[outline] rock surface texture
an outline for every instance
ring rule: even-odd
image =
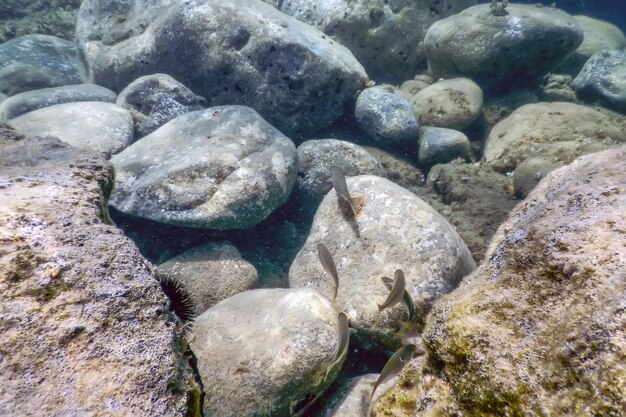
[[[296,405],[312,393],[320,392],[330,384],[337,373],[333,371],[325,381],[325,361],[331,361],[337,341],[337,312],[331,303],[312,289],[260,289],[245,292],[226,299],[196,318],[191,331],[192,337],[191,346],[197,359],[197,367],[202,379],[206,395],[203,408],[205,416],[239,417],[258,416],[292,416]]]
[[[514,209],[509,220],[502,225],[493,240],[484,263],[453,292],[440,300],[434,308],[426,326],[424,339],[432,360],[449,383],[451,398],[429,406],[435,409],[452,411],[454,402],[460,410],[440,415],[542,415],[621,416],[626,408],[626,317],[623,312],[626,301],[626,186],[626,146],[578,158],[568,166],[555,170],[535,188],[527,198]],[[425,412],[413,415],[430,415]]]
[[[407,320],[406,308],[400,304],[379,314],[377,303],[383,304],[389,292],[380,280],[382,276],[393,276],[396,269],[401,269],[405,273],[407,290],[413,299],[417,311],[418,323],[422,322],[432,303],[439,297],[455,288],[461,278],[473,270],[475,264],[465,244],[452,226],[431,207],[411,192],[383,178],[367,175],[347,178],[347,185],[358,205],[356,218],[338,197],[334,189],[327,194],[318,209],[308,238],[289,269],[289,282],[291,287],[313,287],[327,297],[333,298],[334,282],[325,272],[318,258],[316,247],[321,242],[327,247],[336,264],[339,277],[339,285],[336,303],[338,307],[348,315],[352,327],[384,345],[393,346],[397,341],[395,334],[399,320]]]
[[[34,33],[56,36],[68,40],[73,40],[77,13],[81,0],[3,0],[0,4],[0,44],[17,37]]]
[[[157,73],[167,73],[196,93],[206,97],[208,105],[241,104],[254,108],[271,123],[286,133],[309,130],[327,126],[344,114],[344,106],[355,100],[356,92],[366,84],[367,74],[348,49],[333,41],[316,29],[282,13],[260,0],[211,0],[190,2],[183,0],[108,0],[84,0],[79,13],[76,34],[80,54],[91,82],[119,91],[140,76]]]
[[[429,64],[435,78],[449,78],[455,76],[467,76],[484,88],[500,90],[513,86],[518,87],[534,83],[565,60],[583,41],[583,32],[580,26],[571,16],[557,9],[538,5],[527,5],[509,4],[504,15],[494,15],[488,3],[466,9],[460,13],[438,21],[429,28],[424,41]]]
[[[173,316],[155,278],[154,270],[142,257],[132,242],[117,228],[106,223],[102,189],[110,188],[112,171],[105,161],[94,154],[72,148],[54,139],[13,139],[9,130],[0,124],[0,283],[0,322],[2,327],[0,373],[1,394],[0,416],[85,415],[179,416],[185,413],[191,373],[181,353]]]
[[[572,84],[574,88],[580,96],[598,99],[609,106],[626,114],[626,51],[622,50],[602,50],[593,55],[586,63],[581,71]]]
[[[285,202],[295,182],[296,172],[296,149],[292,141],[262,119],[256,111],[244,106],[221,106],[187,113],[167,123],[149,135],[139,140],[111,160],[116,171],[115,186],[109,203],[118,210],[130,215],[168,224],[190,227],[218,229],[236,229],[252,227],[264,219],[275,209]]]

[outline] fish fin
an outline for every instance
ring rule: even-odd
[[[378,304],[377,303],[379,314],[384,308],[382,305]]]

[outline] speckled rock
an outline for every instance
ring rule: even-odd
[[[73,40],[77,13],[81,0],[3,0],[0,4],[0,44],[16,37],[35,33],[55,36],[69,40]]]
[[[425,59],[423,41],[427,29],[435,21],[460,11],[467,7],[477,4],[477,0],[457,0],[453,2],[434,0],[329,0],[264,0],[282,11],[318,28],[341,44],[349,48],[355,56],[363,65],[372,78],[386,81],[401,82],[414,76],[418,69]]]
[[[259,416],[291,416],[298,403],[312,393],[322,392],[335,378],[337,371],[332,371],[324,382],[326,370],[325,362],[332,360],[337,342],[337,312],[330,302],[312,289],[260,289],[245,292],[224,300],[197,317],[191,330],[191,347],[197,359],[197,366],[206,392],[203,408],[206,416],[238,417]]]
[[[53,138],[22,139],[18,141],[7,136],[8,130],[0,124],[0,248],[0,290],[2,294],[0,313],[2,324],[0,375],[2,390],[0,416],[33,416],[122,415],[166,417],[186,414],[188,400],[200,394],[193,386],[192,373],[181,352],[180,340],[175,331],[176,321],[156,280],[153,267],[143,259],[136,247],[119,229],[107,223],[103,191],[110,187],[112,171],[103,159],[92,153],[71,147]]]
[[[459,76],[467,76],[485,88],[503,90],[512,86],[519,87],[532,84],[563,62],[583,41],[583,30],[571,16],[555,8],[536,5],[508,4],[506,15],[498,16],[493,15],[489,4],[483,4],[466,9],[460,13],[436,22],[429,28],[424,41],[429,64],[435,78]]]
[[[421,127],[420,132],[418,164],[425,166],[431,166],[438,163],[446,163],[458,158],[468,159],[470,155],[470,144],[466,135],[456,130],[436,127]]]
[[[116,171],[115,186],[109,203],[123,213],[163,223],[189,227],[219,229],[243,229],[255,226],[286,201],[296,180],[296,149],[292,141],[270,125],[252,108],[241,106],[222,106],[183,114],[136,142],[111,160]]]
[[[428,126],[441,127],[458,130],[463,130],[474,122],[480,114],[483,104],[483,94],[481,88],[471,80],[466,78],[456,78],[437,82],[420,90],[411,100],[411,106],[421,126]]]
[[[72,85],[35,90],[17,94],[4,101],[0,105],[0,120],[5,121],[35,110],[59,104],[90,101],[115,102],[116,98],[116,94],[110,90],[103,87],[92,84],[78,84]]]
[[[557,162],[569,163],[581,155],[617,146],[620,143],[626,142],[626,131],[609,117],[588,107],[564,102],[529,104],[521,107],[496,125],[491,131],[485,145],[484,158],[496,171],[504,173],[512,172],[518,164],[530,157],[540,157]]]
[[[432,84],[433,84],[434,80],[430,76],[426,75],[417,75],[414,79],[408,80],[402,83],[400,87],[400,91],[404,94],[405,98],[410,101],[413,97],[418,92]]]
[[[137,136],[141,137],[150,133],[170,120],[184,113],[202,109],[198,97],[190,90],[167,74],[154,74],[138,78],[119,93],[116,103],[129,110],[135,122],[135,131]]]
[[[521,199],[525,198],[528,194],[537,184],[541,180],[551,171],[564,165],[564,161],[554,161],[548,158],[538,157],[531,157],[518,164],[512,176],[513,195],[517,198]]]
[[[545,78],[537,90],[537,96],[542,101],[556,101],[577,102],[577,98],[572,85],[573,78],[566,74],[549,73]]]
[[[298,156],[298,176],[294,193],[302,207],[315,212],[319,203],[332,187],[330,170],[333,165],[339,167],[346,176],[369,174],[384,177],[386,174],[384,169],[376,159],[366,150],[360,146],[349,142],[333,139],[320,139],[306,141],[297,148]]]
[[[622,31],[616,26],[608,22],[581,15],[573,16],[583,30],[584,34],[584,38],[582,43],[578,48],[556,71],[565,72],[573,76],[577,75],[589,58],[597,52],[604,49],[622,49],[626,47],[626,37]]]
[[[210,106],[239,104],[252,107],[272,124],[287,134],[325,127],[342,116],[347,105],[354,102],[357,91],[363,88],[368,79],[364,69],[348,49],[333,41],[316,29],[282,13],[260,0],[207,0],[190,2],[186,0],[150,0],[149,5],[142,0],[85,0],[80,7],[76,33],[78,47],[90,81],[118,91],[140,76],[158,73],[167,73],[196,93],[206,98]]]
[[[159,265],[156,271],[161,282],[178,284],[186,297],[191,301],[192,315],[198,315],[217,303],[231,296],[256,287],[258,275],[254,266],[242,258],[238,250],[229,242],[216,242],[193,248]]]
[[[81,103],[70,103],[54,105],[30,112],[9,120],[9,124],[29,136],[53,136],[73,146],[98,152],[107,158],[114,154],[119,152],[132,143],[133,139],[133,121],[128,111],[112,103],[100,102],[83,102]]]
[[[626,243],[626,146],[583,157],[549,174],[513,212],[494,237],[485,262],[452,293],[440,300],[432,310],[423,337],[432,360],[449,383],[452,399],[462,409],[456,414],[444,412],[443,416],[484,414],[487,409],[489,415],[541,415],[620,416],[626,407],[626,350],[624,305],[626,300],[626,259],[623,254]],[[446,411],[446,400],[438,408]]]
[[[395,348],[399,341],[395,332],[398,328],[398,321],[407,319],[406,309],[401,303],[379,314],[377,303],[383,303],[389,292],[381,282],[381,276],[393,276],[395,269],[402,269],[405,275],[407,288],[414,301],[417,313],[417,325],[422,322],[431,305],[437,298],[453,289],[463,277],[476,266],[465,244],[451,225],[432,208],[411,192],[383,178],[367,175],[348,178],[347,184],[359,207],[356,219],[338,199],[335,189],[329,192],[320,205],[307,240],[293,262],[289,271],[290,287],[309,287],[317,289],[325,296],[332,297],[334,290],[333,280],[324,271],[318,259],[316,245],[321,242],[328,248],[336,263],[339,276],[339,288],[336,302],[338,307],[347,314],[353,327],[376,343]]]
[[[378,374],[365,374],[345,381],[341,386],[337,388],[337,391],[333,397],[327,400],[328,405],[319,415],[323,417],[346,417],[367,416],[370,409],[370,397],[374,384],[378,377]]]
[[[586,63],[580,73],[575,79],[572,84],[578,95],[600,100],[609,106],[626,114],[626,51],[620,50],[602,50],[593,55]]]
[[[26,91],[58,86],[81,83],[74,43],[53,36],[43,35],[26,35],[0,44],[0,91],[10,96]]]
[[[411,106],[399,89],[391,86],[376,86],[363,90],[359,95],[356,103],[355,116],[358,124],[368,135],[382,146],[390,148],[415,148],[419,134],[419,125],[412,111]]]

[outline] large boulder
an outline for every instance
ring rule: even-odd
[[[90,81],[119,91],[140,76],[157,73],[167,73],[196,93],[205,97],[209,105],[242,104],[254,108],[276,127],[287,133],[318,128],[329,125],[344,113],[344,106],[355,99],[356,93],[367,82],[367,75],[350,51],[310,26],[282,13],[260,0],[207,0],[192,2],[181,0],[84,0],[79,13],[76,34],[80,54]]]
[[[577,93],[582,96],[594,99],[598,99],[609,106],[626,114],[626,50],[615,50],[602,50],[596,53],[587,61],[579,74],[574,80],[572,84]]]
[[[0,44],[0,92],[10,96],[21,92],[38,89],[81,83],[81,77],[79,72],[76,47],[73,42],[51,36],[34,34],[19,37],[4,43]]]
[[[332,299],[335,285],[332,278],[326,274],[318,258],[317,244],[323,243],[334,258],[339,276],[339,284],[336,305],[348,315],[352,326],[374,342],[389,347],[396,347],[399,341],[395,332],[398,328],[399,321],[407,319],[406,308],[401,304],[379,313],[377,303],[382,304],[390,292],[381,281],[381,276],[393,276],[396,269],[404,270],[406,287],[415,304],[418,327],[436,299],[455,288],[461,278],[473,270],[475,264],[465,244],[454,229],[440,214],[414,194],[384,178],[368,175],[347,178],[347,185],[358,206],[356,217],[347,210],[334,189],[327,194],[318,209],[308,238],[289,269],[289,282],[291,287],[312,287]]]
[[[118,210],[130,215],[168,224],[190,227],[218,229],[241,229],[255,226],[286,201],[295,182],[296,172],[296,148],[292,141],[266,122],[252,108],[241,106],[222,106],[183,114],[136,142],[111,160],[116,171],[115,186],[109,203]]]
[[[58,138],[62,141],[76,147],[95,151],[100,153],[107,158],[121,151],[132,143],[134,135],[133,121],[129,112],[121,107],[112,103],[102,102],[80,102],[54,105],[30,112],[9,120],[9,124],[16,129],[30,136],[53,136]]]
[[[187,400],[201,394],[193,385],[191,369],[181,352],[180,340],[175,331],[175,319],[155,278],[154,268],[144,260],[133,243],[117,228],[108,224],[103,194],[110,186],[112,171],[104,160],[93,153],[73,148],[52,138],[15,140],[7,137],[8,130],[0,124],[0,182],[2,186],[0,210],[0,315],[2,322],[0,381],[2,388],[0,415],[9,416],[131,415],[136,416],[183,416],[188,410]]]
[[[436,0],[320,0],[316,1],[306,0],[264,0],[282,11],[320,29],[327,35],[349,48],[354,55],[363,65],[372,78],[392,82],[401,82],[413,77],[425,60],[423,40],[427,29],[434,22],[476,4],[478,0],[456,0],[452,2]]]
[[[78,9],[82,0],[3,0],[0,4],[0,43],[21,36],[35,33],[55,36],[68,40],[72,40],[74,36],[75,26]]]
[[[517,109],[508,117],[497,124],[491,131],[485,145],[484,160],[497,171],[503,173],[513,172],[517,165],[529,158],[542,158],[546,161],[568,163],[582,155],[613,147],[626,141],[626,131],[609,116],[587,107],[565,102],[556,102],[552,103],[538,103],[525,105]]]
[[[489,4],[483,4],[466,9],[460,13],[436,22],[429,28],[424,41],[429,64],[435,78],[449,78],[455,76],[467,76],[483,87],[490,89],[506,90],[510,86],[522,86],[534,83],[564,61],[583,41],[583,31],[579,24],[569,15],[555,8],[538,5],[509,4],[505,14],[493,14]]]
[[[191,331],[191,347],[197,360],[197,368],[203,383],[205,394],[203,409],[206,416],[236,417],[261,416],[291,416],[298,404],[315,394],[320,393],[332,382],[337,373],[338,366],[325,378],[328,363],[332,360],[337,344],[337,312],[330,302],[312,289],[259,289],[238,294],[219,303],[195,319]]]
[[[567,166],[554,171],[535,188],[527,198],[514,209],[509,220],[500,227],[492,242],[484,263],[453,292],[439,301],[433,309],[425,330],[424,339],[431,360],[450,387],[450,398],[432,406],[441,410],[451,409],[450,404],[456,403],[460,410],[442,415],[472,415],[621,416],[626,408],[626,317],[623,312],[626,299],[626,259],[623,255],[626,244],[626,146],[582,157]],[[419,375],[414,382],[421,384]]]

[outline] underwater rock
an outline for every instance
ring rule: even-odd
[[[67,41],[53,36],[33,34],[35,35],[26,35],[0,44],[0,91],[10,96],[26,91],[73,84],[82,83],[78,67],[79,63],[76,57],[76,48],[73,42]]]
[[[0,93],[0,103],[1,103],[9,97],[6,94]]]
[[[481,87],[493,90],[505,90],[512,86],[519,87],[534,84],[542,77],[564,61],[583,41],[583,31],[576,21],[566,13],[555,8],[536,5],[509,4],[506,8],[506,14],[499,16],[493,15],[489,4],[483,4],[466,9],[460,13],[436,22],[429,28],[424,41],[429,64],[435,78],[449,78],[455,76],[466,76],[478,83]]]
[[[102,102],[79,102],[53,105],[30,112],[9,120],[11,126],[29,136],[53,136],[68,144],[80,148],[93,150],[100,153],[107,158],[116,153],[120,152],[132,143],[134,131],[132,118],[128,111],[112,103]]]
[[[191,347],[197,359],[197,368],[202,379],[205,393],[203,409],[206,416],[236,417],[259,416],[292,416],[297,404],[329,386],[336,376],[339,366],[324,379],[326,372],[326,362],[332,361],[337,342],[337,312],[330,302],[312,289],[259,289],[244,292],[231,297],[217,304],[196,318],[191,329]]]
[[[453,292],[439,300],[433,308],[424,332],[424,339],[431,361],[449,384],[451,397],[461,408],[460,412],[440,415],[479,415],[488,410],[488,415],[605,416],[621,416],[626,406],[626,370],[623,363],[626,353],[624,302],[626,298],[626,259],[623,254],[626,246],[626,146],[581,157],[567,166],[551,172],[513,211],[510,218],[500,227],[490,246],[484,263]],[[445,411],[447,401],[437,408]],[[433,372],[427,368],[425,375]]]
[[[0,120],[5,121],[35,110],[59,104],[90,101],[115,102],[117,95],[109,89],[93,84],[77,84],[58,87],[54,87],[29,91],[17,94],[4,101],[0,105]]]
[[[332,187],[331,180],[331,166],[338,166],[346,176],[352,176],[364,174],[368,174],[386,177],[385,170],[376,159],[365,149],[358,145],[345,141],[333,139],[318,139],[303,142],[297,149],[298,155],[298,177],[294,190],[294,194],[303,210],[315,212],[320,202]]]
[[[599,99],[604,103],[617,110],[626,113],[626,51],[620,50],[603,50],[596,53],[587,61],[579,75],[575,78],[572,84],[579,96]]]
[[[328,405],[320,414],[320,416],[327,417],[344,417],[367,416],[370,409],[370,398],[374,384],[378,378],[378,374],[367,374],[352,378],[342,383],[333,397],[326,400]]]
[[[626,131],[609,117],[588,107],[566,102],[554,102],[550,103],[538,103],[525,105],[519,108],[508,117],[497,124],[491,131],[485,144],[484,159],[494,170],[503,173],[513,172],[518,164],[530,157],[540,157],[557,162],[568,163],[582,155],[613,147],[626,141]]]
[[[413,79],[403,82],[401,86],[400,85],[400,90],[409,102],[418,92],[432,84],[433,84],[434,80],[428,75],[420,74]]]
[[[186,401],[193,398],[193,376],[175,331],[175,319],[155,277],[154,269],[121,230],[109,224],[104,198],[112,179],[112,170],[105,160],[94,153],[74,148],[53,138],[11,138],[10,130],[0,123],[0,182],[2,186],[0,214],[0,289],[2,296],[0,311],[2,322],[0,381],[2,387],[1,416],[19,416],[124,415],[166,417],[185,414],[189,409]]]
[[[537,89],[537,95],[540,101],[546,101],[550,102],[554,101],[577,102],[577,98],[572,86],[573,78],[566,74],[549,73],[541,84]]]
[[[513,194],[516,198],[521,199],[525,198],[528,194],[537,184],[544,177],[551,171],[564,165],[564,162],[560,161],[556,161],[541,157],[531,157],[518,164],[512,175]]]
[[[77,14],[81,0],[1,0],[0,5],[0,44],[17,37],[34,33],[59,37],[68,40],[73,40]]]
[[[243,106],[218,106],[181,115],[139,140],[111,159],[116,175],[110,204],[123,213],[167,224],[189,227],[216,229],[244,229],[256,225],[287,200],[296,179],[296,148],[292,141],[270,125],[253,109]]]
[[[622,31],[616,26],[608,22],[582,15],[574,16],[574,18],[582,28],[584,33],[584,38],[582,43],[574,53],[561,65],[557,69],[558,72],[564,72],[575,77],[579,73],[586,62],[597,52],[604,49],[622,49],[626,47],[626,37]]]
[[[437,20],[477,4],[477,0],[456,0],[452,2],[435,0],[396,0],[392,2],[385,0],[279,0],[264,0],[282,11],[304,22],[316,27],[349,49],[364,67],[370,76],[374,79],[392,82],[401,82],[413,77],[425,60],[423,41],[426,31],[431,24]]]
[[[157,274],[162,284],[179,286],[189,302],[191,309],[188,313],[193,316],[199,315],[218,302],[231,296],[256,287],[258,275],[255,267],[242,258],[238,250],[229,242],[216,242],[190,249],[161,264],[157,268]]]
[[[408,102],[397,88],[390,86],[376,86],[363,90],[358,97],[355,109],[355,115],[358,125],[382,147],[399,149],[406,148],[416,148],[419,135],[419,126]]]
[[[468,159],[470,155],[470,144],[466,135],[456,130],[436,127],[420,127],[419,154],[418,163],[423,166],[431,166],[438,163],[446,163],[458,158]]]
[[[483,94],[481,88],[471,80],[466,78],[453,78],[455,79],[442,80],[424,88],[414,95],[410,101],[414,113],[422,126],[440,127],[457,130],[463,130],[472,124],[479,117],[483,104]]]
[[[115,103],[129,110],[134,119],[136,136],[141,137],[145,136],[175,117],[188,112],[202,109],[197,96],[193,92],[170,76],[166,74],[153,74],[138,78],[121,91]]]
[[[386,179],[369,175],[347,178],[348,189],[357,203],[357,216],[353,216],[338,197],[334,189],[325,196],[317,211],[307,240],[293,262],[289,271],[290,287],[309,287],[317,289],[322,295],[332,298],[334,284],[319,262],[316,247],[320,242],[325,245],[335,260],[339,276],[339,287],[336,301],[337,307],[348,315],[351,326],[384,347],[396,348],[399,342],[396,332],[399,328],[399,321],[407,319],[407,310],[401,303],[380,313],[377,304],[385,300],[389,292],[380,279],[384,276],[393,276],[395,269],[401,269],[405,274],[407,290],[413,299],[417,314],[417,327],[422,323],[432,303],[439,297],[455,288],[461,278],[473,270],[475,264],[466,246],[454,228],[437,212],[413,193]]]
[[[140,76],[158,73],[167,73],[196,93],[206,98],[209,106],[239,104],[252,107],[272,124],[287,134],[325,127],[343,115],[346,105],[354,101],[357,91],[363,88],[368,78],[362,66],[346,48],[328,38],[318,30],[278,11],[260,0],[207,0],[200,2],[177,0],[152,0],[148,8],[140,0],[84,0],[79,13],[76,34],[80,55],[91,81],[118,91]]]

